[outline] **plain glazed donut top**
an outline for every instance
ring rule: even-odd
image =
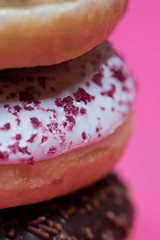
[[[0,69],[11,68],[16,68],[51,65],[69,60],[79,56],[89,51],[105,40],[110,34],[125,11],[127,0],[10,0],[0,0]]]
[[[46,67],[27,69],[6,70],[0,72],[0,164],[24,163],[34,164],[34,161],[49,159],[61,154],[99,141],[114,132],[117,128],[123,124],[131,111],[134,99],[134,82],[132,78],[121,59],[114,53],[109,44],[105,42],[90,52],[74,60],[57,65]]]

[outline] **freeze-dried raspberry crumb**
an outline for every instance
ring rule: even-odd
[[[87,110],[85,108],[81,107],[80,111],[81,115],[85,115],[87,112]]]
[[[111,69],[113,73],[113,75],[111,75],[119,81],[122,82],[122,83],[126,81],[126,76],[123,74],[122,69],[117,70],[113,69]]]
[[[22,138],[21,134],[16,134],[15,139],[18,141],[22,139]]]
[[[28,111],[33,111],[35,109],[31,106],[24,106],[24,109]]]
[[[83,140],[85,140],[87,137],[85,132],[83,132],[82,135]]]
[[[22,111],[22,107],[18,106],[20,105],[16,105],[15,104],[14,109],[16,112],[20,112],[21,109]]]
[[[93,77],[92,81],[99,86],[102,87],[102,81],[103,75],[100,71],[99,73],[95,74]]]
[[[56,148],[53,146],[49,148],[48,154],[54,154],[56,152]]]
[[[4,130],[5,131],[10,129],[11,128],[10,123],[6,123],[5,125],[4,123],[4,126],[0,128],[0,130]]]
[[[47,141],[48,137],[46,136],[42,136],[41,143],[41,144]]]
[[[66,116],[67,121],[74,124],[75,126],[75,122],[76,122],[74,117],[72,116]]]
[[[38,128],[42,126],[41,122],[37,119],[39,118],[33,117],[31,119],[32,126],[35,128]]]
[[[114,84],[112,84],[111,87],[112,88],[108,91],[101,92],[102,97],[103,96],[107,96],[113,98],[114,96],[115,91],[116,93],[116,88]]]
[[[34,142],[37,135],[38,134],[32,134],[31,137],[26,141],[32,143]]]
[[[0,151],[0,158],[1,160],[8,159],[9,155],[7,151],[3,152]]]
[[[61,107],[65,105],[65,104],[61,98],[57,98],[55,101],[57,107]]]
[[[89,101],[90,102],[95,99],[95,96],[93,96],[86,92],[85,89],[81,88],[79,88],[77,92],[72,94],[74,95],[76,101],[79,102],[83,101],[86,105]]]

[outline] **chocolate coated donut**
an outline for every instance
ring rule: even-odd
[[[6,240],[10,239],[17,240],[41,240],[45,239],[60,240],[112,240],[124,240],[129,234],[133,219],[133,208],[128,196],[127,190],[123,183],[121,183],[117,176],[113,174],[109,174],[107,177],[90,187],[82,190],[71,195],[34,205],[19,207],[8,209],[0,210],[0,240]]]

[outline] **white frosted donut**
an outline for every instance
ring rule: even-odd
[[[0,71],[0,165],[0,208],[4,207],[41,201],[49,198],[68,193],[83,186],[95,181],[107,172],[120,155],[128,138],[131,128],[132,117],[131,116],[134,98],[134,82],[132,78],[121,59],[114,53],[109,44],[105,42],[90,52],[74,60],[62,64],[49,67],[15,70]],[[14,194],[17,197],[10,196]]]
[[[99,44],[107,38],[110,34],[121,17],[125,9],[128,0],[46,0],[0,0],[0,69],[7,68],[42,66],[59,63],[74,58],[83,54]]]
[[[6,164],[29,163],[34,164],[35,161],[46,160],[77,148],[85,146],[99,141],[114,132],[126,119],[131,110],[134,97],[134,92],[133,81],[120,58],[116,56],[106,42],[95,49],[77,59],[58,65],[49,67],[18,70],[1,71],[0,76],[0,89],[1,93],[0,98],[0,111],[1,115],[0,122],[0,164]]]

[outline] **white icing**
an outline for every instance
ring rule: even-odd
[[[7,70],[0,73],[0,164],[27,163],[33,164],[36,161],[49,159],[78,147],[82,147],[101,140],[112,133],[125,121],[133,106],[135,89],[133,80],[121,59],[112,50],[108,43],[103,43],[98,47],[86,54],[74,60],[61,64],[49,67],[18,70]],[[78,113],[75,117],[75,112],[65,112],[64,108],[69,108],[71,107],[62,102],[67,95],[73,98],[73,105]],[[88,94],[86,100],[77,101],[75,94],[80,87]],[[62,106],[57,106],[56,101],[57,97],[61,99]],[[93,80],[99,73],[99,80],[97,85]],[[82,108],[86,109],[86,114],[81,114]],[[38,120],[39,125],[35,125],[35,119]],[[24,98],[24,92],[30,95]],[[65,120],[70,117],[72,123]],[[17,109],[17,104],[21,109]],[[67,126],[63,123],[67,122]],[[28,141],[32,136],[32,140]]]

